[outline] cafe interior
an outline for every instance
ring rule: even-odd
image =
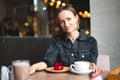
[[[16,0],[10,1],[12,0],[1,0],[1,13],[0,17],[1,19],[7,17],[5,18],[9,18],[18,26],[19,32],[20,33],[16,36],[22,37],[27,36],[32,36],[36,37],[41,36],[51,36],[52,32],[52,29],[53,21],[55,17],[55,12],[60,6],[64,6],[70,4],[71,4],[75,7],[81,18],[81,29],[84,30],[85,33],[89,35],[90,33],[90,13],[89,4],[89,0],[80,0],[82,1],[76,0],[78,1],[70,0],[25,0],[27,1]]]
[[[1,29],[2,27],[1,34],[1,45],[5,45],[4,46],[3,53],[6,54],[9,52],[11,55],[12,53],[11,57],[15,54],[18,55],[20,54],[22,56],[20,51],[19,53],[19,51],[21,48],[19,48],[24,46],[24,49],[26,50],[20,50],[23,51],[22,54],[26,53],[24,54],[28,55],[26,54],[32,55],[33,54],[33,50],[31,53],[31,50],[29,51],[33,46],[39,46],[38,49],[34,50],[40,52],[35,52],[38,54],[39,57],[39,53],[43,54],[43,52],[44,51],[39,51],[41,45],[43,46],[48,43],[49,43],[49,39],[47,40],[47,43],[42,41],[45,41],[43,38],[51,38],[52,37],[53,29],[54,28],[52,28],[54,24],[53,23],[55,12],[60,6],[64,6],[70,4],[74,6],[80,17],[81,21],[81,25],[80,25],[81,30],[82,30],[88,35],[90,35],[90,13],[89,4],[89,0],[84,0],[75,2],[74,0],[24,0],[26,1],[18,0],[12,0],[14,1],[8,0],[1,0],[1,16],[0,14],[1,22],[3,21],[1,20],[9,21],[12,26],[16,26],[15,30],[14,32],[9,34],[10,33],[5,32],[4,26],[2,24]],[[14,47],[16,47],[16,49],[10,49]],[[42,39],[44,40],[40,41],[38,41]],[[39,45],[35,45],[38,44],[39,42]],[[13,46],[10,48],[8,47]],[[5,49],[7,50],[4,51],[4,49]],[[10,59],[10,56],[9,57],[8,59]],[[25,45],[20,45],[23,44]],[[7,60],[10,61],[12,60]],[[15,44],[16,42],[16,46]],[[30,43],[32,44],[29,44]],[[41,44],[42,43],[44,44]],[[2,46],[1,47],[3,48]],[[12,52],[13,51],[15,52]],[[17,54],[16,53],[17,51]]]
[[[80,21],[80,29],[87,35],[92,35],[91,24],[91,17],[90,0],[0,0],[0,44],[0,66],[4,65],[7,66],[11,65],[11,61],[19,59],[26,59],[30,60],[30,64],[33,64],[37,62],[42,60],[47,49],[50,41],[51,41],[54,32],[53,29],[54,21],[56,13],[56,10],[60,8],[61,6],[72,5],[76,10],[79,15]],[[110,57],[107,53],[107,55],[101,55],[97,58],[100,59],[97,61],[101,64],[97,64],[100,66],[107,71],[102,75],[104,79],[105,80],[119,80],[117,79],[110,79],[114,76],[110,75],[117,69],[118,71],[119,69],[119,74],[120,74],[120,68],[113,67],[111,68],[110,61]],[[10,33],[11,32],[7,33],[2,22],[3,21],[7,22],[5,23],[7,27],[12,26],[14,31]],[[30,80],[40,80],[38,79],[36,78],[33,76],[32,75]],[[75,77],[75,80],[79,79],[88,80],[90,79],[79,78]],[[51,77],[50,76],[49,80],[57,80],[59,79],[54,79]],[[66,78],[62,80],[74,80],[73,78],[71,79]],[[115,74],[114,77],[118,76],[120,79],[120,75],[119,75]],[[64,75],[64,74],[59,75],[60,77]],[[95,79],[98,80],[103,80],[101,79]],[[103,57],[104,59],[106,61],[103,61]],[[41,73],[39,74],[43,74],[45,73]],[[51,76],[54,74],[50,74]],[[107,79],[108,77],[109,75],[109,79]],[[54,75],[58,76],[57,74]],[[115,69],[114,71],[112,69]],[[83,74],[82,77],[84,77]],[[44,77],[43,80],[45,80]],[[8,25],[7,23],[8,21]]]

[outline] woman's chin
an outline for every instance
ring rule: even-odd
[[[74,31],[72,30],[67,30],[64,32],[68,33],[72,33]]]

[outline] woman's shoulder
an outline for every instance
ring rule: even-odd
[[[94,36],[88,35],[86,36],[87,40],[89,40],[91,42],[97,42],[96,38]]]
[[[96,39],[94,36],[90,35],[86,35],[87,38],[92,39]]]
[[[80,30],[80,38],[83,40],[96,40],[96,38],[90,35],[86,35],[83,31]]]

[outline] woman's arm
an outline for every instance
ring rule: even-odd
[[[44,62],[40,62],[33,64],[30,68],[30,74],[32,74],[36,72],[34,71],[43,70],[47,68],[47,64]]]

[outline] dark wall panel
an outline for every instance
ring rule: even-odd
[[[32,64],[37,62],[41,60],[42,60],[43,57],[46,51],[46,49],[47,49],[51,39],[51,37],[38,37],[40,38],[28,37],[22,38],[16,37],[12,37],[14,38],[0,38],[0,65],[10,65],[12,60],[21,59],[29,59],[31,63]]]

